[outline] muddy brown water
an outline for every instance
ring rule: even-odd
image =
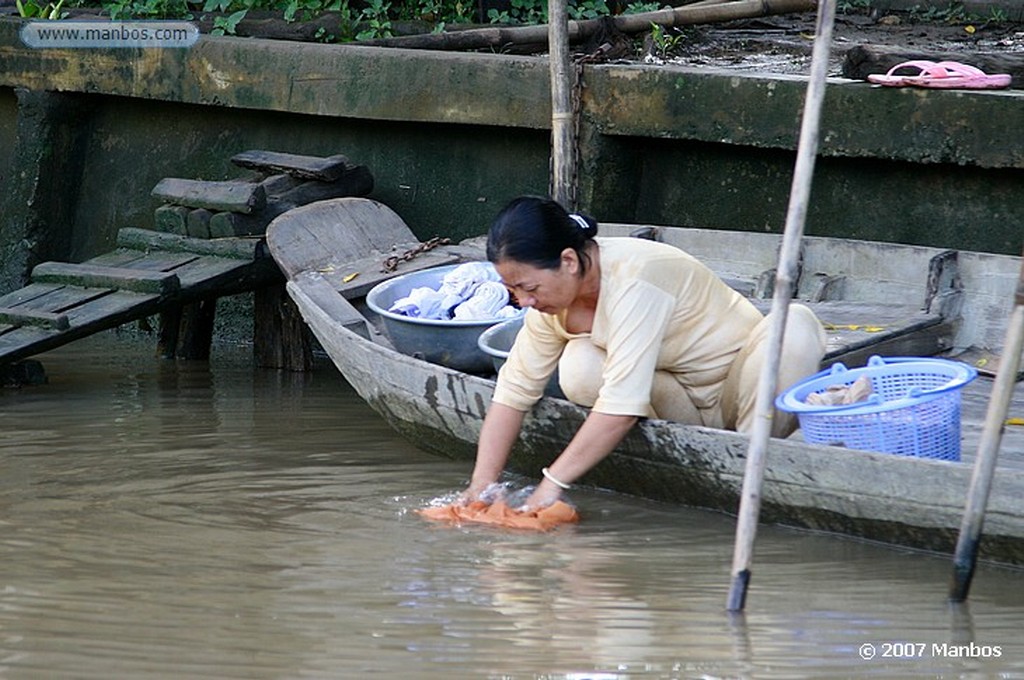
[[[253,369],[245,349],[219,348],[210,364],[155,360],[150,346],[106,335],[44,355],[49,385],[0,391],[0,678],[651,678],[1024,677],[1024,572],[982,564],[965,607],[946,603],[950,558],[777,527],[761,528],[745,614],[725,612],[735,525],[730,517],[594,491],[571,492],[584,518],[577,527],[542,535],[428,525],[411,510],[463,486],[471,464],[430,455],[397,437],[327,365],[307,376]]]

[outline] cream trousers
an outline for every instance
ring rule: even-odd
[[[771,322],[771,313],[753,328],[745,344],[737,354],[725,378],[719,385],[717,405],[702,409],[696,406],[687,387],[671,372],[659,370],[655,372],[650,402],[652,411],[648,416],[691,424],[750,432],[755,414],[757,387],[763,363],[766,359],[766,348]],[[777,394],[804,378],[818,371],[825,351],[826,336],[822,325],[812,311],[804,305],[790,304],[779,367]],[[604,350],[595,346],[588,337],[573,339],[567,344],[559,363],[560,385],[567,398],[576,403],[590,407],[595,403],[601,386],[602,369],[606,354]],[[796,430],[797,421],[794,415],[774,410],[771,432],[772,437],[786,437]]]

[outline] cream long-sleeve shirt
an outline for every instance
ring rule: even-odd
[[[600,291],[590,334],[571,334],[565,330],[565,312],[555,315],[528,310],[524,318],[524,324],[498,377],[494,401],[521,411],[527,411],[540,398],[568,340],[589,335],[594,345],[606,351],[600,391],[592,410],[605,414],[646,416],[650,411],[650,397],[655,370],[671,372],[690,395],[698,409],[716,408],[722,383],[751,330],[764,317],[751,303],[720,280],[708,267],[675,246],[634,238],[599,238],[595,239],[600,249]]]

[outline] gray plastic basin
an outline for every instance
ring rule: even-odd
[[[505,362],[519,332],[523,325],[523,316],[498,323],[485,330],[480,336],[478,342],[480,349],[490,357],[493,362],[494,370],[498,371]],[[546,395],[564,398],[560,386],[557,367],[545,389]]]
[[[491,374],[494,370],[492,360],[478,345],[479,336],[484,330],[506,319],[500,318],[468,321],[423,319],[410,317],[388,311],[394,302],[409,295],[414,288],[427,287],[438,290],[445,275],[460,265],[446,265],[403,275],[381,283],[370,290],[366,297],[367,306],[382,318],[385,331],[395,348],[400,352],[461,371],[483,375]]]

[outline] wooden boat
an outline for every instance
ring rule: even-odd
[[[268,229],[268,248],[288,277],[287,290],[323,348],[361,397],[399,432],[421,447],[446,456],[473,459],[478,433],[495,384],[491,377],[465,374],[394,351],[359,301],[369,288],[390,274],[381,265],[387,258],[422,247],[402,220],[386,206],[364,199],[336,199],[298,208],[278,218]],[[988,372],[996,363],[1020,268],[1020,258],[922,247],[809,237],[805,241],[799,295],[829,327],[828,365],[839,358],[852,367],[869,355],[929,355],[972,348],[960,355]],[[952,552],[962,519],[977,442],[993,380],[984,375],[963,390],[963,461],[945,462],[809,444],[798,438],[771,440],[763,489],[762,521],[823,530],[921,549]],[[739,433],[658,420],[641,421],[614,452],[581,481],[586,485],[734,514],[738,504],[749,440]],[[731,285],[756,297],[772,275],[779,235],[623,225],[601,225],[602,235],[638,233],[680,246],[705,261]],[[987,509],[980,559],[1024,565],[1024,427],[1008,427]],[[561,450],[586,416],[586,410],[565,400],[544,397],[527,418],[509,468],[532,478]],[[466,259],[483,259],[479,245],[467,243],[436,248],[404,261],[394,273]],[[1024,385],[1017,384],[1011,415],[1024,415]]]

